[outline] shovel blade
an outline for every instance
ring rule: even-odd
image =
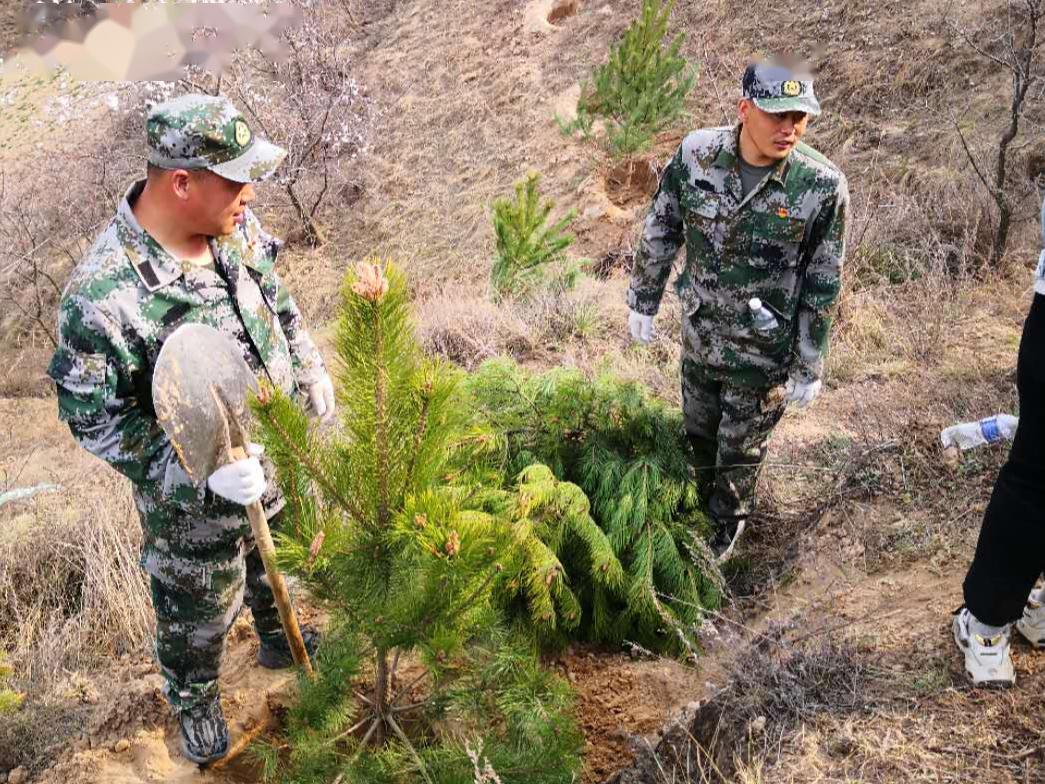
[[[184,468],[194,482],[201,483],[217,468],[226,463],[229,443],[229,426],[221,399],[229,405],[229,414],[242,422],[246,421],[248,393],[258,391],[257,380],[234,342],[211,326],[200,324],[188,324],[180,327],[164,342],[155,366],[152,384],[153,401],[158,421],[170,440]]]

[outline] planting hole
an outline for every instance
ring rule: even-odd
[[[656,167],[651,161],[644,159],[632,159],[615,165],[608,171],[605,181],[605,191],[611,202],[619,207],[626,207],[648,199],[655,193],[660,178]]]

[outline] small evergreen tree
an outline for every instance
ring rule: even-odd
[[[275,463],[287,498],[286,518],[290,521],[280,540],[281,560],[332,612],[332,627],[319,653],[316,683],[303,683],[301,701],[288,720],[289,761],[273,747],[262,751],[267,777],[302,784],[341,782],[467,782],[473,767],[465,747],[480,745],[505,782],[570,782],[578,769],[580,737],[569,713],[570,695],[561,682],[539,668],[532,647],[509,635],[499,613],[499,598],[511,581],[536,587],[529,595],[545,607],[555,601],[547,563],[533,559],[540,543],[528,528],[479,507],[483,492],[459,483],[450,458],[472,463],[495,439],[472,426],[454,394],[459,374],[446,364],[422,356],[409,317],[406,281],[396,267],[362,264],[345,282],[336,338],[341,431],[330,437],[321,436],[295,402],[277,391],[264,388],[254,406],[262,440]]]
[[[532,174],[524,181],[516,184],[514,200],[506,198],[496,200],[493,205],[492,216],[495,234],[496,256],[491,272],[491,283],[496,297],[526,295],[542,284],[550,283],[563,288],[572,288],[578,274],[577,268],[565,264],[565,249],[573,243],[573,236],[564,233],[576,217],[572,211],[553,224],[548,225],[548,218],[555,205],[551,200],[541,203],[539,188],[539,175]]]
[[[663,130],[683,114],[685,97],[693,87],[696,75],[689,68],[680,52],[685,36],[680,32],[664,47],[668,27],[675,0],[643,0],[642,12],[612,49],[608,62],[595,70],[593,83],[586,85],[579,102],[577,119],[566,127],[571,131],[591,127],[591,115],[600,115],[609,121],[609,137],[611,148],[616,154],[627,155],[648,146],[655,134]]]
[[[533,377],[507,360],[490,360],[467,380],[467,389],[481,426],[505,434],[506,448],[496,457],[505,476],[514,476],[523,467],[541,462],[560,480],[577,484],[590,500],[592,517],[606,536],[616,560],[623,566],[624,578],[597,582],[589,576],[603,571],[602,563],[591,565],[590,553],[603,551],[595,544],[582,553],[559,547],[569,584],[581,607],[580,633],[596,640],[615,641],[633,639],[655,648],[692,652],[692,631],[704,608],[718,605],[722,579],[701,535],[708,528],[689,469],[689,455],[683,432],[681,412],[652,399],[638,384],[617,380],[605,375],[592,381],[576,370],[557,369]],[[536,533],[558,547],[545,530]]]

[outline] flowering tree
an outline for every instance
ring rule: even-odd
[[[215,81],[215,87],[236,103],[268,138],[288,150],[288,157],[275,175],[277,183],[283,188],[300,223],[302,237],[309,245],[320,245],[324,239],[317,217],[328,195],[342,192],[349,183],[352,163],[366,151],[374,108],[359,82],[352,76],[352,63],[344,43],[352,29],[346,14],[320,11],[318,2],[301,2],[304,12],[303,24],[282,34],[288,53],[285,61],[272,61],[255,49],[240,52],[226,75]]]

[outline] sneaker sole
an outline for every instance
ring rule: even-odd
[[[737,530],[731,540],[728,546],[717,558],[717,564],[722,565],[732,558],[738,542],[746,527],[746,520],[741,520],[738,524]]]
[[[963,670],[967,680],[974,686],[982,688],[999,689],[1006,689],[1014,686],[1016,677],[1014,672],[1011,680],[1003,679],[989,679],[977,680],[975,676],[968,668],[963,666]],[[960,637],[958,631],[958,625],[956,622],[952,624],[952,634],[956,644],[963,651],[968,650],[968,646]]]
[[[1021,636],[1033,647],[1040,650],[1045,649],[1045,637],[1036,639],[1033,638],[1023,629],[1021,621],[1017,621],[1015,625]]]

